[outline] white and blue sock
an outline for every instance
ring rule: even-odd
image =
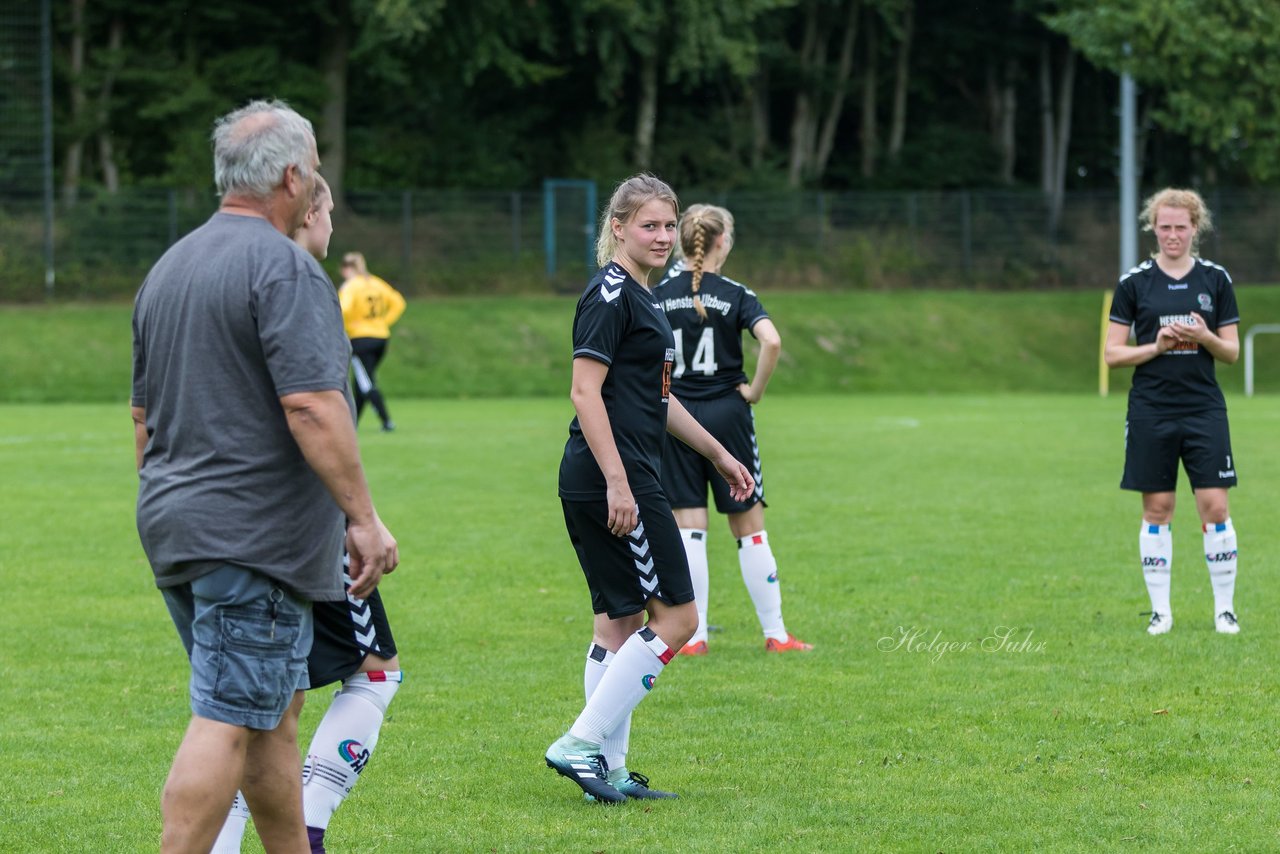
[[[1233,602],[1238,560],[1236,532],[1229,517],[1224,523],[1208,523],[1203,526],[1205,555],[1214,595],[1215,605],[1215,616],[1226,611],[1234,613]]]
[[[1158,525],[1147,522],[1144,518],[1140,532],[1139,545],[1143,574],[1150,598],[1152,611],[1163,616],[1171,616],[1170,592],[1171,588],[1172,540],[1170,525]]]

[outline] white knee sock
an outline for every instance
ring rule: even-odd
[[[778,582],[776,561],[769,545],[767,533],[763,530],[738,539],[738,553],[742,577],[752,600],[765,636],[781,641],[788,637],[782,615],[781,594]]]
[[[683,542],[690,571],[698,618],[698,628],[688,643],[694,643],[707,640],[708,635],[707,622],[709,586],[709,574],[706,545],[706,531],[699,529],[680,528],[680,534]]]
[[[1205,524],[1203,528],[1204,532],[1204,548],[1215,601],[1214,616],[1225,611],[1234,612],[1233,600],[1235,583],[1237,575],[1237,542],[1236,533],[1230,517],[1225,522]]]
[[[644,627],[630,637],[614,656],[581,713],[569,731],[571,736],[600,745],[616,731],[648,693],[666,665],[675,654],[650,628]]]
[[[612,774],[620,772],[625,773],[632,715],[628,714],[615,730],[603,741],[601,752]],[[585,698],[589,701],[616,655],[612,652],[594,643],[589,648],[584,673]]]
[[[1144,519],[1140,530],[1139,543],[1143,574],[1150,598],[1152,611],[1162,615],[1171,615],[1170,594],[1171,583],[1172,545],[1171,529],[1169,525],[1154,525]]]
[[[303,803],[306,826],[322,830],[326,828],[332,816],[358,780],[376,744],[385,713],[403,678],[401,671],[376,671],[356,674],[346,680],[323,717],[313,737],[303,768]]]
[[[243,837],[250,814],[244,798],[241,792],[237,791],[230,813],[209,854],[239,854]]]

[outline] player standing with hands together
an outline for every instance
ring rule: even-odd
[[[1105,350],[1107,366],[1135,366],[1128,405],[1124,471],[1121,487],[1143,493],[1143,519],[1139,538],[1140,556],[1152,607],[1149,634],[1166,634],[1174,625],[1170,603],[1172,541],[1170,524],[1174,511],[1179,460],[1186,467],[1202,524],[1204,549],[1214,594],[1215,630],[1233,635],[1239,632],[1233,599],[1237,568],[1237,541],[1228,506],[1228,491],[1237,481],[1224,397],[1215,377],[1215,359],[1232,364],[1239,356],[1239,315],[1231,279],[1225,268],[1196,256],[1198,234],[1212,227],[1209,211],[1197,192],[1167,187],[1148,199],[1143,212],[1144,228],[1156,232],[1158,252],[1122,277],[1115,292]],[[1132,325],[1137,344],[1127,343]]]

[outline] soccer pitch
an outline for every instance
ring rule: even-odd
[[[563,529],[555,477],[572,407],[564,400],[392,401],[399,431],[384,435],[365,422],[361,444],[378,508],[401,544],[403,565],[382,585],[406,675],[366,774],[330,826],[331,851],[920,851],[1275,850],[1280,749],[1271,664],[1280,652],[1271,556],[1280,553],[1280,528],[1270,516],[1280,494],[1280,461],[1270,450],[1280,424],[1280,399],[1229,399],[1241,485],[1231,496],[1241,545],[1237,638],[1216,635],[1195,507],[1184,479],[1174,525],[1173,633],[1153,639],[1145,634],[1146,595],[1137,558],[1139,497],[1120,491],[1124,394],[1105,400],[1082,396],[769,396],[758,409],[771,539],[779,564],[788,628],[817,647],[810,655],[767,656],[722,516],[711,520],[711,655],[675,660],[636,714],[628,765],[682,798],[601,808],[543,765],[542,752],[579,712],[590,617],[586,588]],[[158,847],[160,788],[188,717],[185,660],[136,539],[132,427],[125,405],[0,406],[1,556],[8,591],[0,705],[5,773],[0,776],[0,851],[137,852]],[[304,744],[330,695],[314,691],[303,714]],[[262,850],[250,831],[244,851]]]

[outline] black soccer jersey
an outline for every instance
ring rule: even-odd
[[[615,441],[633,495],[661,493],[659,474],[664,444],[674,350],[671,328],[652,293],[612,262],[595,274],[579,301],[573,325],[573,356],[595,359],[610,367],[601,391]],[[598,499],[606,495],[606,482],[575,417],[572,422],[559,473],[559,495],[568,500]]]
[[[693,306],[692,273],[678,264],[653,291],[673,330],[676,354],[671,386],[679,399],[707,399],[726,395],[746,380],[741,337],[742,330],[750,331],[757,322],[769,317],[753,291],[733,280],[711,273],[703,274],[698,295],[708,316],[704,322]]]
[[[1110,321],[1133,325],[1137,343],[1143,345],[1154,342],[1161,327],[1177,322],[1192,323],[1191,312],[1199,313],[1212,332],[1239,322],[1239,314],[1230,276],[1222,266],[1197,258],[1192,270],[1182,279],[1173,279],[1152,260],[1145,261],[1121,277],[1115,293],[1110,314]],[[1157,417],[1225,409],[1225,399],[1217,383],[1213,356],[1194,342],[1180,344],[1151,360],[1135,367],[1129,398],[1129,418]]]

